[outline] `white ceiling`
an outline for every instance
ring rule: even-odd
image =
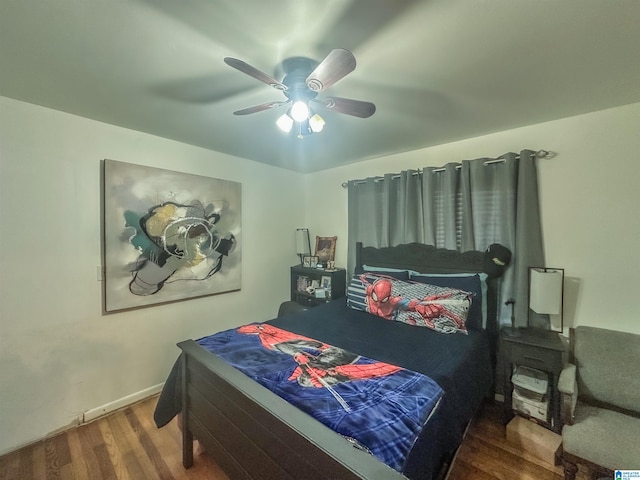
[[[152,0],[0,0],[0,95],[304,173],[358,161],[640,101],[640,0]],[[232,111],[284,98],[282,93],[224,64],[223,57],[232,55],[275,77],[280,61],[293,56],[305,56],[320,61],[333,48],[350,48],[358,62],[356,70],[329,89],[327,95],[370,101],[378,106],[375,115],[365,120],[328,111],[320,112],[328,123],[323,132],[300,139],[281,133],[274,124],[283,109],[270,110],[246,116],[234,116]]]

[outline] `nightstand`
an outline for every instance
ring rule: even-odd
[[[345,296],[346,280],[346,270],[343,268],[332,270],[304,267],[299,265],[291,267],[290,276],[290,282],[291,300],[307,307],[312,307]],[[316,281],[318,285],[327,287],[328,294],[328,298],[319,298],[305,291],[306,286],[313,281]]]
[[[557,433],[561,431],[560,406],[560,396],[557,388],[559,376],[565,364],[565,348],[557,332],[546,330],[525,328],[517,329],[518,335],[509,335],[510,329],[506,328],[500,331],[500,354],[502,358],[504,369],[504,419],[506,424],[513,417],[512,404],[512,390],[511,377],[515,367],[520,366],[529,367],[547,373],[549,378],[547,427]]]

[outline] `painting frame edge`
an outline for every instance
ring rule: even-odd
[[[240,291],[242,287],[242,234],[242,214],[242,186],[241,182],[216,178],[190,173],[176,171],[163,168],[125,162],[109,159],[101,159],[100,164],[101,175],[100,182],[100,208],[101,216],[100,229],[101,257],[100,276],[102,283],[102,313],[106,315],[122,312],[164,305]],[[110,301],[110,282],[113,283],[113,261],[110,257],[109,242],[110,215],[114,215],[108,211],[109,194],[107,190],[110,185],[110,167],[116,165],[126,166],[135,169],[147,170],[186,178],[197,179],[214,184],[219,184],[220,182],[236,189],[235,196],[238,202],[236,206],[238,216],[236,225],[237,231],[233,236],[235,250],[227,252],[226,259],[230,253],[236,255],[233,267],[237,275],[237,284],[227,288],[185,295],[178,297],[159,298],[155,301],[145,301],[137,305],[115,306]],[[188,208],[194,205],[181,205]]]

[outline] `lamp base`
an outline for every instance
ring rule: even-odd
[[[504,326],[502,330],[506,336],[513,337],[518,337],[522,335],[520,328],[509,326],[505,327]]]

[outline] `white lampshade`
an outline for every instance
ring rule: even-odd
[[[295,121],[300,122],[306,120],[309,116],[309,109],[307,103],[303,101],[295,101],[291,108],[291,116]]]
[[[325,121],[318,113],[315,114],[309,118],[309,126],[311,130],[315,133],[318,133],[322,131],[326,122]]]
[[[298,228],[296,231],[296,253],[299,255],[311,255],[310,246],[310,241],[309,230],[306,228]]]
[[[291,130],[294,122],[292,118],[288,115],[286,113],[281,116],[280,116],[276,122],[277,126],[284,132],[288,134]]]
[[[530,268],[530,291],[529,306],[535,312],[540,314],[559,315],[562,313],[562,306],[564,270],[560,269],[540,268]]]

